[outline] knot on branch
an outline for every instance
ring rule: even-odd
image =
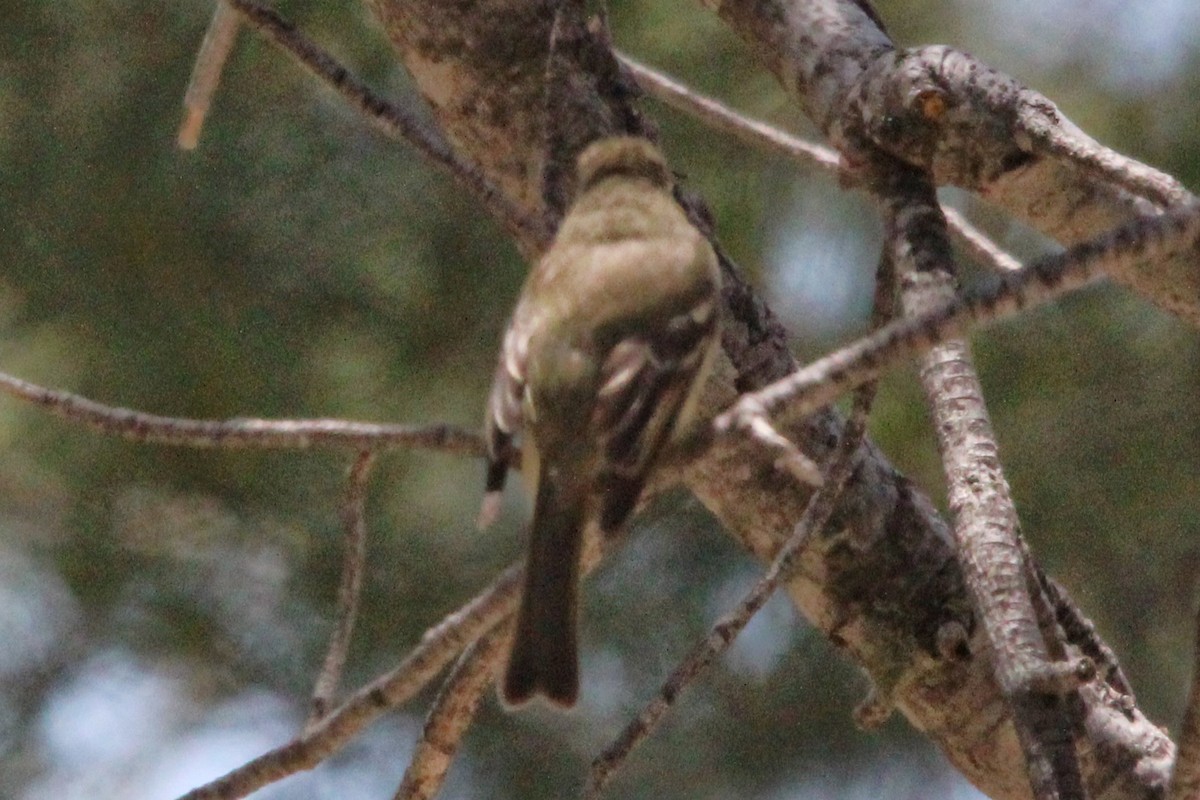
[[[894,700],[884,692],[873,686],[863,700],[853,709],[852,718],[856,727],[865,732],[873,732],[879,730],[890,718],[895,710]]]
[[[948,620],[937,627],[935,644],[937,655],[945,661],[958,662],[966,662],[971,655],[969,634],[965,625],[960,620]]]
[[[1041,97],[966,53],[940,44],[886,53],[867,67],[846,98],[840,119],[830,134],[852,166],[872,161],[880,151],[919,168],[932,171],[937,181],[977,189],[1034,158],[1026,138],[1019,135],[1021,112],[1034,108],[1041,113],[1057,114],[1052,105],[1036,101]]]

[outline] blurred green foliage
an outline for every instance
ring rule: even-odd
[[[182,93],[211,8],[208,3],[3,3],[0,12],[0,370],[116,405],[184,417],[328,417],[476,425],[501,329],[525,270],[513,247],[454,184],[403,146],[386,140],[250,32],[240,38],[197,152],[174,149]],[[133,445],[100,437],[7,399],[0,404],[0,630],[11,653],[0,658],[0,795],[19,797],[106,795],[62,758],[50,720],[105,654],[128,653],[146,675],[171,675],[186,707],[161,735],[178,744],[227,701],[257,690],[279,694],[299,716],[329,629],[341,550],[336,508],[350,454],[215,452]],[[976,352],[1026,533],[1049,570],[1063,580],[1123,658],[1146,709],[1165,724],[1177,720],[1183,694],[1200,548],[1200,347],[1195,333],[1122,292],[1101,287],[977,336]],[[758,571],[689,499],[675,497],[651,514],[632,543],[587,589],[585,706],[578,714],[503,713],[489,700],[447,796],[562,796],[594,753]],[[795,796],[781,786],[845,787],[900,759],[917,796],[949,768],[900,721],[874,736],[854,732],[847,717],[866,684],[780,602],[759,630],[684,698],[667,727],[637,754],[614,797]],[[878,232],[860,200],[840,200],[834,183],[751,151],[649,101],[673,162],[712,203],[724,242],[785,316],[805,358],[862,329]],[[370,556],[363,612],[347,680],[357,684],[393,664],[429,624],[456,607],[520,552],[521,503],[515,491],[504,523],[481,535],[472,529],[480,469],[458,458],[418,453],[383,458],[370,487]],[[1200,74],[1195,35],[1164,78],[1134,91],[1111,79],[1111,61],[1132,56],[1076,38],[1077,51],[1032,65],[1008,51],[1011,33],[974,3],[894,1],[879,8],[901,43],[953,42],[1045,91],[1100,140],[1200,185],[1194,105]],[[641,1],[613,6],[615,37],[624,49],[753,115],[804,131],[799,113],[716,18],[686,3]],[[381,33],[360,5],[292,1],[278,8],[391,98],[419,105]],[[888,376],[873,435],[938,500],[942,482],[918,388],[908,373]],[[837,326],[817,325],[787,288],[836,280],[847,288],[833,313]],[[347,762],[393,781],[414,730],[410,719],[373,758]],[[127,797],[160,757],[122,755],[107,786]],[[1016,252],[1036,252],[1042,243],[1001,223],[992,226]],[[286,785],[279,797],[322,797],[317,780]],[[104,721],[81,712],[73,720],[80,731]],[[133,740],[152,754],[163,742]]]

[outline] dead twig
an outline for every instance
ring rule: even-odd
[[[786,409],[789,418],[802,418],[817,411],[851,389],[880,375],[886,368],[943,342],[961,335],[974,326],[1006,317],[1031,306],[1040,305],[1106,276],[1115,265],[1138,259],[1152,259],[1164,253],[1195,246],[1200,235],[1200,214],[1193,205],[1150,218],[1140,218],[1064,252],[1039,259],[1016,273],[1007,274],[994,286],[967,291],[916,316],[901,318],[757,391],[746,394],[713,421],[717,435],[749,428],[756,417]]]
[[[506,626],[492,631],[465,651],[446,680],[426,719],[421,738],[394,798],[398,800],[431,800],[443,785],[447,772],[478,709],[484,692],[491,683],[497,666],[505,654],[511,637],[511,629]]]
[[[197,146],[204,121],[211,106],[227,58],[235,42],[239,24],[238,16],[225,0],[217,0],[213,16],[201,45],[184,98],[185,116],[178,133],[177,142],[182,150],[192,150]]]
[[[981,264],[999,272],[1014,272],[1020,270],[1022,266],[1019,261],[971,224],[966,219],[961,213],[954,209],[943,206],[943,210],[950,232],[954,235],[956,244]]]
[[[396,668],[361,688],[309,730],[290,742],[249,761],[223,776],[186,793],[179,800],[237,800],[288,776],[313,767],[344,747],[368,725],[383,713],[405,702],[424,687],[467,646],[498,625],[515,611],[524,570],[514,565],[506,570],[487,588],[461,609],[449,615],[423,635],[421,641]]]
[[[311,731],[329,711],[340,683],[350,644],[359,605],[366,554],[366,534],[365,503],[369,478],[376,456],[370,450],[359,453],[349,472],[345,497],[341,510],[344,544],[343,569],[338,591],[336,622],[322,668],[315,683],[309,716],[304,728],[306,733]]]
[[[637,61],[627,55],[618,53],[617,58],[646,93],[669,106],[698,120],[719,132],[726,133],[751,146],[833,173],[840,171],[840,157],[833,149],[806,141],[766,123],[748,118],[716,100],[699,93],[671,77]]]
[[[468,191],[478,199],[487,211],[504,226],[517,242],[532,245],[535,250],[543,249],[550,241],[550,232],[542,222],[525,212],[487,178],[477,166],[462,159],[453,149],[436,127],[407,108],[395,104],[376,94],[348,69],[272,9],[251,0],[222,0],[230,5],[246,23],[293,57],[307,70],[356,108],[380,130],[388,136],[406,141],[432,162],[443,168]]]
[[[485,449],[477,432],[443,424],[420,426],[366,423],[332,419],[272,420],[237,418],[226,420],[201,420],[161,416],[99,403],[72,393],[49,389],[0,372],[0,392],[40,407],[65,420],[82,425],[100,433],[136,442],[188,447],[233,449],[242,448],[282,449],[339,448],[376,451],[388,449],[419,448],[482,458]]]

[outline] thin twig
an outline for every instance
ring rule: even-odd
[[[726,105],[691,88],[667,75],[618,52],[618,58],[648,95],[720,132],[727,133],[741,141],[764,152],[773,153],[811,167],[816,167],[835,177],[842,175],[840,155],[834,149],[807,141],[764,122],[744,116]],[[1002,272],[1019,268],[1019,263],[959,213],[948,211],[946,216],[952,233],[958,243],[985,265]]]
[[[370,473],[376,457],[372,451],[363,451],[358,456],[349,471],[345,498],[341,510],[344,544],[343,569],[338,591],[336,623],[322,668],[315,683],[309,716],[303,729],[309,733],[328,713],[339,687],[351,640],[359,605],[366,554],[366,535],[365,504]]]
[[[753,421],[747,431],[754,440],[764,447],[780,454],[775,463],[776,468],[781,468],[802,483],[815,487],[821,486],[824,478],[819,467],[805,455],[789,440],[777,431],[767,418],[761,417]]]
[[[465,651],[444,683],[426,719],[421,738],[394,798],[398,800],[431,800],[443,786],[447,772],[478,709],[484,692],[492,682],[497,665],[504,657],[511,635],[511,628],[505,626],[492,631]]]
[[[974,326],[1009,316],[1028,307],[1043,304],[1106,276],[1113,266],[1134,259],[1150,259],[1195,245],[1200,233],[1200,213],[1190,205],[1152,218],[1140,218],[1066,251],[1039,259],[1021,270],[1004,276],[998,284],[968,291],[918,316],[900,319],[824,357],[759,390],[742,395],[732,407],[713,421],[717,435],[747,428],[756,417],[786,408],[790,418],[809,416],[855,386],[879,376],[886,368],[965,332]]]
[[[514,565],[504,571],[492,584],[464,607],[448,616],[424,634],[420,642],[397,667],[357,691],[313,728],[299,737],[240,766],[225,775],[186,793],[179,800],[237,800],[288,776],[315,766],[345,746],[381,714],[405,702],[424,687],[469,644],[494,628],[515,611],[524,570]]]
[[[242,765],[223,776],[182,796],[179,800],[236,800],[300,771],[312,768],[343,748],[364,728],[384,712],[405,702],[429,683],[447,663],[466,647],[512,616],[515,611],[524,577],[523,564],[509,567],[487,588],[466,605],[425,632],[420,642],[397,667],[357,691],[313,728],[294,740]],[[622,543],[623,536],[603,537],[596,531],[586,539],[581,561],[582,574],[589,574],[605,557]]]
[[[466,189],[476,197],[493,217],[501,222],[517,241],[531,244],[540,251],[549,242],[550,233],[542,221],[526,212],[490,181],[477,166],[463,160],[435,127],[406,108],[398,106],[374,93],[361,80],[288,21],[271,9],[251,0],[223,0],[231,5],[247,23],[293,57],[312,74],[350,103],[387,135],[407,141],[432,162],[444,168]]]
[[[478,457],[483,455],[484,447],[478,433],[447,425],[413,426],[356,422],[332,419],[290,420],[269,420],[246,418],[223,420],[201,420],[161,416],[102,404],[72,393],[49,389],[0,372],[0,392],[41,407],[58,417],[87,427],[97,432],[138,442],[187,447],[232,449],[239,448],[284,449],[333,448],[368,450],[419,448]]]
[[[979,230],[968,222],[962,214],[955,209],[942,207],[950,231],[955,235],[956,243],[968,254],[984,265],[999,272],[1014,272],[1020,270],[1022,266],[1020,262]]]
[[[225,0],[218,0],[210,23],[198,53],[184,99],[185,116],[178,133],[177,142],[182,150],[192,150],[197,146],[202,127],[219,84],[224,65],[235,42],[239,24],[239,18]]]
[[[827,470],[822,487],[814,492],[792,534],[764,575],[735,608],[721,617],[672,672],[653,699],[604,751],[593,760],[582,795],[585,800],[596,800],[629,754],[656,729],[684,688],[692,684],[703,671],[726,650],[782,582],[786,581],[798,565],[800,556],[813,536],[825,526],[833,512],[836,500],[852,470],[854,454],[860,445],[865,423],[852,428],[849,420],[838,448]],[[860,388],[856,406],[865,409],[861,414],[864,420],[874,392],[874,383]]]
[[[619,52],[617,57],[621,64],[628,69],[642,89],[665,104],[697,119],[717,131],[729,134],[751,146],[835,173],[840,170],[840,157],[833,149],[808,142],[766,123],[748,118],[716,100],[700,93],[668,76]]]

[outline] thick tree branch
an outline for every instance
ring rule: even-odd
[[[1055,669],[1035,611],[1015,507],[1000,463],[998,447],[968,345],[960,338],[936,345],[921,357],[920,377],[931,416],[946,479],[954,533],[967,588],[991,650],[998,684],[1011,709],[1018,738],[1024,753],[1034,797],[1038,800],[1083,800],[1084,792],[1072,734],[1075,729],[1061,690],[1046,690],[1039,679]],[[906,315],[915,315],[955,299],[957,270],[951,257],[945,222],[933,187],[922,173],[882,158],[884,175],[877,183],[885,219],[885,247],[893,249],[902,278],[901,303]]]
[[[704,0],[737,33],[741,35],[850,162],[866,142],[918,166],[931,169],[938,184],[967,187],[1046,234],[1068,244],[1094,236],[1137,215],[1152,215],[1162,208],[1188,202],[1191,195],[1168,176],[1104,148],[1077,130],[1048,99],[967,55],[942,45],[899,51],[853,0],[816,0],[799,4],[780,0]],[[1200,327],[1200,272],[1191,253],[1181,250],[1153,262],[1141,261],[1125,265],[1113,277],[1165,309]]]

